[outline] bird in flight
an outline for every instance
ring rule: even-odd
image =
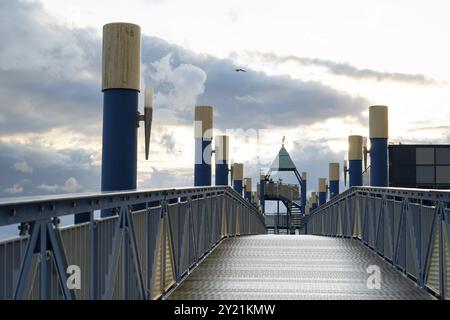
[[[247,71],[241,68],[239,68],[234,70],[237,72],[247,72]]]

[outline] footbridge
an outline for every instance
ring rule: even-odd
[[[21,235],[0,243],[0,299],[9,299],[428,299],[448,297],[450,271],[449,216],[450,192],[429,190],[353,187],[308,216],[301,235],[268,235],[263,214],[229,187],[210,187],[85,194],[55,197],[45,197],[4,200],[0,203],[0,225],[18,225]],[[65,216],[89,212],[90,222],[63,227],[59,223]],[[99,217],[96,212],[111,208],[115,214],[106,218]],[[372,282],[371,276],[381,277]]]
[[[318,183],[308,185],[308,172],[300,173],[283,144],[271,167],[249,166],[243,162],[230,162],[230,136],[213,136],[213,106],[196,106],[194,120],[195,158],[192,187],[139,190],[137,183],[138,126],[144,125],[145,157],[149,159],[153,109],[153,89],[145,86],[143,114],[137,110],[141,85],[140,26],[126,23],[111,23],[103,28],[103,61],[102,65],[103,117],[101,191],[92,193],[0,199],[0,230],[17,231],[12,238],[0,240],[0,300],[40,300],[78,299],[82,300],[241,299],[448,299],[450,295],[450,190],[438,190],[390,188],[388,178],[388,111],[386,106],[369,107],[370,150],[363,136],[348,136],[348,152],[342,173],[336,162],[328,164],[329,179],[318,177]],[[273,172],[291,172],[295,177],[294,185],[274,180]],[[443,180],[449,175],[448,167],[430,167]],[[370,177],[364,177],[370,186],[363,186],[363,173],[370,152]],[[277,213],[265,212],[268,201],[277,201]],[[349,179],[349,189],[339,192],[341,176]],[[280,203],[286,207],[285,215],[279,211]],[[444,164],[450,161],[444,153]],[[418,154],[419,163],[425,159]],[[424,160],[435,159],[433,154]]]

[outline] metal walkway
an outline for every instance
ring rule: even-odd
[[[296,300],[313,299],[433,299],[431,296],[380,257],[368,249],[358,240],[305,235],[260,235],[225,239],[167,299],[205,300],[224,299],[238,300],[243,299],[292,299]],[[366,286],[370,275],[366,269],[371,265],[378,265],[381,271],[381,289],[370,289]]]

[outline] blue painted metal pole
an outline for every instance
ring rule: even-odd
[[[358,135],[349,136],[349,148],[348,152],[349,166],[349,187],[358,186],[363,186],[362,179],[362,149],[363,137]]]
[[[370,154],[371,159],[370,176],[370,186],[388,187],[388,106],[371,106],[369,110],[369,126],[371,147]]]
[[[242,197],[243,189],[243,164],[241,163],[235,163],[233,169],[233,187],[235,191],[237,191]]]
[[[329,166],[329,181],[330,187],[329,185],[330,195],[330,200],[338,195],[339,195],[339,182],[340,172],[339,163],[330,163]]]
[[[260,190],[259,199],[261,208],[261,212],[265,213],[265,187],[266,183],[265,179],[265,175],[261,174],[260,177],[260,187],[259,192]]]
[[[301,196],[301,211],[303,214],[305,213],[307,197],[307,172],[302,172],[302,177]]]
[[[213,117],[213,108],[210,106],[199,106],[195,108],[195,157],[194,180],[194,186],[211,186],[211,147],[212,139]]]
[[[101,191],[114,191],[136,189],[137,177],[137,128],[138,96],[140,88],[140,49],[141,33],[139,25],[125,23],[114,23],[103,26],[103,56],[102,89],[104,93],[103,110],[103,133],[101,187]],[[102,210],[102,217],[114,215],[112,210]]]
[[[245,199],[250,202],[251,202],[252,194],[252,179],[250,178],[245,178],[244,181],[244,191]]]
[[[319,201],[318,205],[320,206],[326,203],[327,201],[327,190],[326,179],[324,178],[319,178]]]
[[[216,136],[215,143],[215,185],[218,186],[228,185],[229,165],[228,167],[229,155],[229,136]]]

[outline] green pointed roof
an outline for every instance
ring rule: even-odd
[[[296,169],[296,167],[289,154],[283,145],[280,150],[277,156],[273,162],[271,166],[271,171],[292,171]]]

